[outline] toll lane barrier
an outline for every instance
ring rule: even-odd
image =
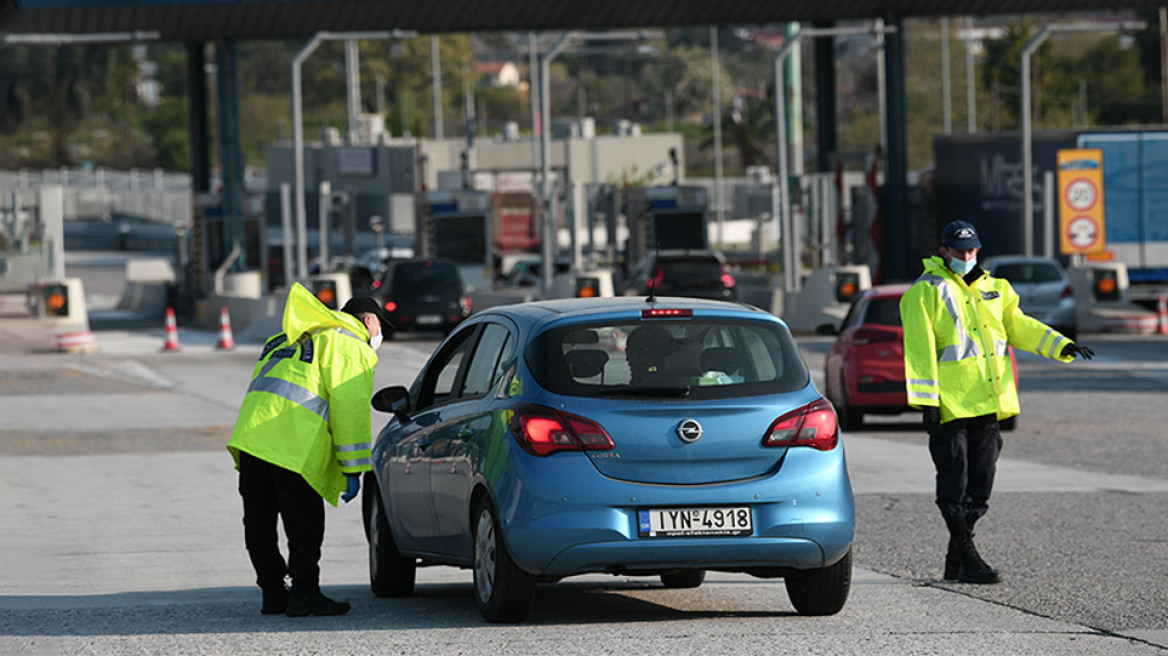
[[[838,326],[846,315],[853,301],[872,286],[870,270],[867,265],[842,265],[813,270],[804,282],[801,290],[794,294],[784,294],[781,303],[773,302],[771,311],[785,320],[793,332],[810,333],[826,322]]]
[[[91,353],[100,350],[97,341],[90,329],[84,291],[83,281],[78,278],[67,278],[63,280],[34,285],[30,289],[30,297],[41,299],[36,305],[37,315],[45,322],[55,338],[58,351],[70,353]]]
[[[1074,293],[1076,305],[1076,319],[1080,333],[1095,332],[1150,334],[1157,332],[1159,325],[1159,314],[1132,302],[1127,268],[1126,264],[1119,262],[1090,262],[1067,270]]]

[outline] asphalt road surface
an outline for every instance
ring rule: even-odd
[[[856,578],[848,605],[835,617],[807,618],[794,614],[781,582],[712,573],[698,590],[665,590],[656,580],[589,575],[539,587],[536,607],[527,623],[484,625],[474,605],[469,572],[446,568],[420,569],[416,595],[406,599],[376,599],[368,588],[367,554],[357,503],[330,510],[321,578],[327,594],[355,605],[345,617],[296,619],[258,614],[259,594],[243,548],[234,470],[223,448],[259,346],[239,343],[233,351],[215,350],[216,335],[179,329],[182,351],[162,353],[163,329],[98,332],[99,355],[56,355],[34,321],[0,309],[0,515],[0,653],[71,654],[308,654],[331,653],[440,654],[1161,654],[1168,653],[1168,400],[1168,337],[1083,336],[1099,355],[1094,361],[1063,365],[1025,356],[1020,359],[1023,414],[1007,440],[990,514],[978,527],[978,546],[1006,578],[999,586],[975,586],[940,582],[946,536],[932,499],[932,471],[917,417],[910,415],[872,418],[864,430],[844,436],[857,499]],[[437,342],[426,335],[386,343],[380,351],[377,385],[408,384]],[[829,339],[801,338],[807,362],[818,380]]]

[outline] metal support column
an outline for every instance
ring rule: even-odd
[[[908,278],[907,256],[905,242],[908,235],[907,218],[907,142],[903,23],[901,16],[893,16],[886,20],[886,26],[893,29],[885,35],[886,67],[887,160],[885,186],[886,214],[882,219],[881,268],[872,272],[874,283],[890,280],[900,280]]]

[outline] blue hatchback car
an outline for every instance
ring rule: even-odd
[[[373,592],[379,596],[410,596],[418,566],[448,565],[472,569],[477,602],[487,622],[521,621],[530,613],[537,583],[585,573],[659,577],[665,588],[699,587],[708,569],[783,579],[796,611],[811,616],[837,613],[847,601],[851,583],[854,501],[834,410],[818,391],[786,325],[775,316],[744,305],[696,298],[624,298],[555,300],[487,309],[466,320],[435,352],[410,389],[390,386],[375,393],[373,407],[393,414],[373,448],[373,470],[366,475],[363,502]]]

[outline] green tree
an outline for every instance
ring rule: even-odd
[[[764,99],[743,99],[738,105],[722,112],[722,132],[723,142],[737,153],[739,166],[736,173],[744,173],[747,167],[761,164],[772,165],[770,159],[774,141],[774,121],[770,104]],[[707,136],[699,146],[704,150],[714,146],[713,129],[710,125],[706,130]]]
[[[1000,117],[992,129],[1017,129],[1020,124],[1018,104],[1021,84],[1020,62],[1022,50],[1033,34],[1032,26],[1027,22],[1014,21],[1010,23],[1000,39],[988,39],[984,42],[985,52],[981,69],[983,85],[994,94],[990,101]],[[1052,44],[1048,39],[1031,58],[1031,64],[1041,67],[1043,59],[1049,55]],[[1032,79],[1036,84],[1036,88],[1041,89],[1042,74],[1041,69],[1036,76],[1032,70]]]
[[[168,170],[181,171],[189,171],[189,139],[186,127],[187,107],[182,98],[168,98],[157,106],[144,111],[140,117],[141,130],[148,139],[155,154],[154,165]]]
[[[689,120],[694,114],[708,115],[710,111],[712,91],[712,73],[710,52],[707,48],[684,46],[661,53],[657,59],[654,83],[646,85],[646,92],[653,96],[663,98],[668,90],[672,99],[674,114],[678,121]],[[719,96],[723,102],[730,97],[734,86],[723,65],[719,72],[720,85]]]

